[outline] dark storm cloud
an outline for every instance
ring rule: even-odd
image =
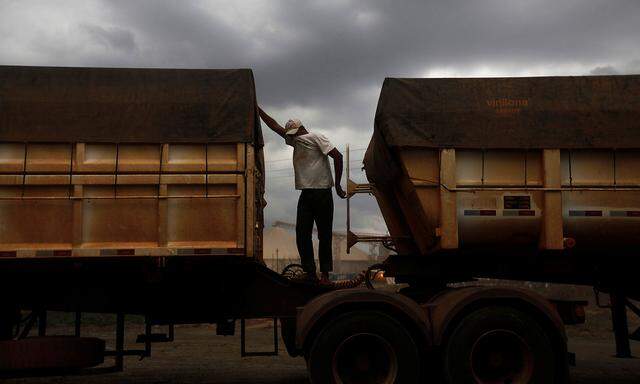
[[[386,76],[489,76],[640,73],[640,2],[636,0],[526,0],[364,1],[334,0],[313,1],[273,0],[257,1],[68,1],[56,2],[0,0],[0,63],[18,64],[181,67],[249,67],[254,70],[260,103],[281,120],[294,116],[330,136],[340,147],[350,141],[355,148],[364,147],[370,136],[379,88]],[[287,173],[288,162],[268,163],[273,172],[268,187],[271,204],[267,215],[292,217],[292,178]],[[267,160],[278,160],[289,155],[279,138],[266,131]],[[355,203],[365,217],[375,211],[375,204]],[[353,158],[361,158],[363,152],[357,152]]]
[[[225,25],[198,5],[189,2],[160,0],[156,1],[103,1],[112,19],[132,27],[146,40],[148,56],[140,59],[146,66],[212,67],[216,68],[227,67],[252,67],[245,57],[243,48],[247,43],[237,34],[232,25]]]
[[[220,2],[131,1],[115,0],[95,3],[97,22],[91,23],[70,19],[63,22],[80,25],[80,30],[110,48],[122,48],[121,65],[199,67],[250,67],[255,70],[260,100],[270,106],[281,108],[294,105],[323,110],[322,125],[328,129],[332,125],[360,127],[369,122],[378,87],[385,76],[420,76],[446,68],[453,69],[456,75],[474,74],[479,65],[489,74],[510,74],[579,72],[586,73],[594,67],[618,66],[635,59],[640,51],[640,3],[636,0],[555,1],[551,0],[405,1],[264,1],[238,2],[233,6]],[[76,58],[83,64],[103,65],[104,55],[95,54]],[[66,55],[67,44],[48,41],[50,56],[57,60],[56,46]],[[41,2],[23,2],[21,8],[44,6]],[[141,46],[140,54],[130,57],[137,44]],[[118,63],[118,57],[109,57],[109,64]],[[251,17],[237,17],[237,13],[247,13]],[[3,54],[5,61],[10,61],[8,54]]]
[[[243,27],[215,16],[215,4],[172,2],[109,1],[104,3],[114,20],[133,27],[148,38],[154,61],[155,65],[248,66],[255,69],[261,98],[269,104],[282,107],[293,104],[332,107],[342,110],[350,110],[345,98],[352,99],[356,90],[380,84],[385,76],[421,76],[431,67],[457,67],[461,74],[480,64],[494,67],[497,74],[505,67],[510,71],[526,73],[528,68],[547,65],[551,71],[555,64],[611,64],[609,60],[633,60],[639,47],[640,4],[636,1],[575,1],[447,1],[433,2],[270,1],[267,11],[243,22],[254,28],[248,33],[242,32]],[[275,26],[276,31],[269,30],[268,24]],[[339,115],[346,118],[353,113]]]

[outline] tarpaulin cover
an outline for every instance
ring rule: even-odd
[[[248,69],[218,70],[178,69],[81,68],[0,66],[0,141],[93,142],[193,142],[250,142],[261,146],[262,140],[256,106],[255,88],[252,72]]]
[[[498,78],[386,79],[382,88],[375,120],[375,130],[380,133],[388,145],[444,148],[640,148],[640,75],[616,76]]]

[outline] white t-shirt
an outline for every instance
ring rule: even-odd
[[[293,137],[287,136],[285,139],[286,143],[294,148],[293,159],[295,178],[295,188],[299,190],[304,189],[322,189],[331,188],[334,184],[330,165],[327,154],[336,147],[323,135],[310,132],[306,134]]]

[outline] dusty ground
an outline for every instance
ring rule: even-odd
[[[35,378],[23,378],[2,380],[7,384],[58,383],[91,384],[108,383],[277,383],[308,383],[307,376],[303,358],[289,358],[281,345],[279,357],[263,357],[241,358],[239,336],[225,337],[215,335],[215,329],[210,326],[176,326],[176,342],[154,345],[152,357],[141,361],[134,357],[126,357],[124,372],[99,375]],[[621,360],[613,358],[614,346],[608,338],[609,334],[606,324],[607,310],[590,310],[590,322],[586,325],[569,328],[571,338],[570,349],[577,353],[577,367],[571,369],[573,382],[579,384],[609,383],[614,384],[628,384],[640,382],[640,359]],[[250,350],[268,350],[271,345],[271,333],[268,322],[254,322],[248,325]],[[106,325],[94,324],[84,328],[85,334],[112,340],[112,328]],[[134,343],[135,335],[143,331],[140,322],[128,323],[127,343],[129,347],[140,348]],[[53,326],[50,333],[71,333],[71,327],[64,325]],[[634,354],[640,357],[640,343],[634,346]],[[112,360],[108,360],[106,364],[112,364]]]
[[[586,311],[587,322],[583,325],[566,327],[569,337],[569,351],[576,353],[577,364],[571,371],[573,382],[583,384],[605,383],[610,384],[628,384],[640,382],[640,342],[631,341],[632,353],[639,358],[627,359],[621,359],[615,358],[615,345],[613,341],[613,334],[611,330],[610,313],[608,309],[596,308],[595,303],[591,302]],[[630,314],[629,319],[630,331],[640,326],[638,319]]]

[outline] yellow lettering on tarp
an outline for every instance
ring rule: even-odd
[[[494,109],[496,113],[503,114],[510,114],[519,113],[523,107],[524,108],[529,107],[529,99],[521,99],[499,98],[494,99],[490,99],[486,100],[487,107]]]

